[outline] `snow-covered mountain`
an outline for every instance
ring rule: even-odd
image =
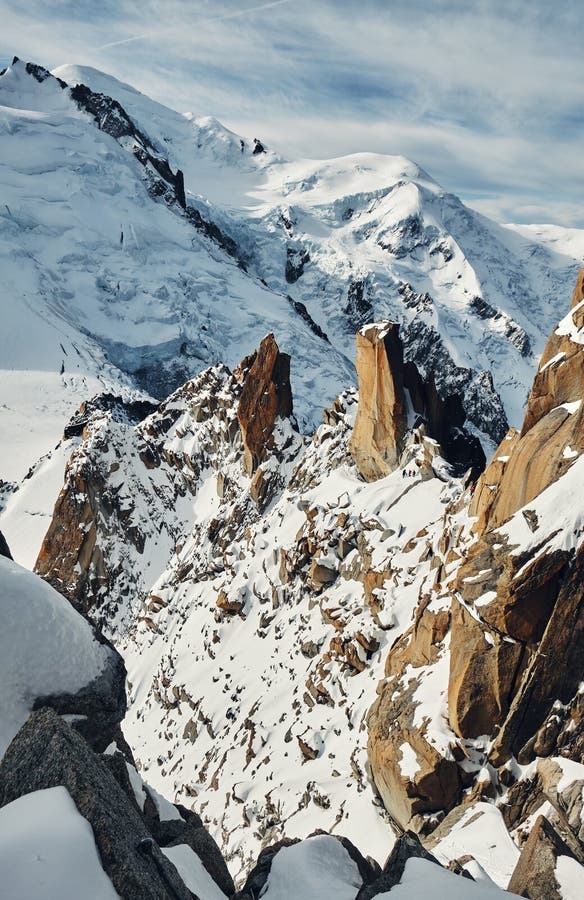
[[[548,226],[499,226],[469,209],[406,158],[363,154],[327,161],[290,161],[211,119],[177,114],[94,69],[66,66],[53,72],[17,60],[0,75],[0,264],[4,277],[0,394],[0,526],[15,557],[52,585],[0,559],[0,601],[10,620],[0,678],[15,713],[0,712],[0,735],[10,747],[0,767],[0,838],[17,823],[39,816],[38,843],[47,841],[46,822],[57,814],[93,871],[99,863],[69,798],[92,826],[108,878],[123,897],[160,896],[159,878],[173,880],[169,896],[232,897],[233,884],[218,847],[242,890],[237,900],[338,895],[353,900],[390,896],[496,897],[507,887],[535,900],[571,900],[584,863],[582,704],[582,400],[584,274],[565,313],[584,246],[583,232]],[[122,654],[128,673],[127,696],[118,691],[110,721],[103,717],[104,691],[84,705],[108,651],[94,644],[101,631]],[[48,657],[65,656],[71,639],[74,667],[68,675],[47,665],[21,674],[41,631],[43,602],[50,613]],[[158,870],[134,855],[146,827]],[[15,610],[26,595],[30,601],[24,642]],[[114,841],[103,824],[113,808],[120,817]],[[429,854],[458,875],[430,868]],[[124,867],[131,858],[132,894]]]
[[[56,442],[63,422],[85,394],[114,386],[117,393],[141,388],[160,397],[209,364],[221,361],[233,367],[271,329],[284,350],[293,351],[296,413],[304,430],[312,430],[324,405],[352,380],[354,328],[368,319],[392,318],[405,323],[406,354],[436,370],[438,381],[463,388],[470,421],[497,442],[507,423],[518,424],[538,355],[552,322],[558,318],[557,296],[565,296],[583,248],[577,236],[504,229],[462,205],[408,159],[362,154],[325,162],[290,162],[223,128],[216,120],[179,115],[104,74],[85,67],[62,67],[52,76],[37,66],[17,61],[0,76],[0,156],[3,319],[1,342],[3,423],[20,452],[3,458],[1,478],[18,482],[36,459]]]
[[[122,652],[128,668],[130,705],[123,728],[147,781],[179,803],[196,808],[219,843],[234,874],[241,878],[261,849],[285,838],[306,838],[317,829],[348,837],[362,852],[382,861],[395,836],[410,827],[424,835],[440,861],[451,864],[471,853],[478,870],[501,887],[519,882],[520,847],[537,811],[572,785],[582,782],[579,678],[582,674],[580,622],[581,509],[577,487],[581,474],[581,277],[571,311],[551,339],[533,388],[523,433],[509,432],[474,492],[467,481],[454,478],[422,421],[391,414],[404,390],[399,354],[389,324],[374,325],[359,332],[359,399],[353,390],[339,396],[312,440],[301,439],[278,408],[261,405],[278,386],[282,398],[287,371],[272,336],[234,372],[216,365],[186,384],[141,422],[131,423],[122,409],[94,409],[75,449],[37,565],[38,571],[104,628]],[[400,448],[399,460],[384,477],[368,477],[367,454],[381,454],[380,433],[358,424],[361,404],[387,426],[384,439]],[[534,782],[551,776],[537,758],[552,756],[556,768],[571,760],[570,781]],[[262,422],[261,435],[254,433],[250,408]]]

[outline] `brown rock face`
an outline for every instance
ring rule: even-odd
[[[449,719],[456,733],[465,739],[498,732],[490,757],[495,766],[514,756],[526,763],[537,755],[554,753],[562,730],[560,719],[552,715],[553,702],[571,703],[584,676],[584,552],[552,548],[553,524],[539,521],[535,508],[521,511],[529,530],[542,538],[528,551],[519,552],[497,528],[563,475],[584,449],[584,269],[579,276],[570,311],[550,338],[532,388],[522,432],[510,431],[479,481],[469,512],[477,516],[476,539],[468,549],[454,584],[457,599],[453,599],[449,692]],[[566,733],[562,738],[563,746],[577,746]]]
[[[349,447],[351,455],[363,477],[369,482],[385,476],[397,467],[406,432],[403,349],[399,335],[399,325],[389,322],[367,325],[357,333],[357,356],[356,363],[359,387],[359,402],[357,415]]]
[[[69,599],[79,609],[85,613],[89,612],[93,604],[89,597],[99,593],[99,588],[108,581],[101,552],[96,544],[96,520],[99,509],[99,497],[105,486],[98,473],[90,472],[88,467],[82,467],[77,472],[66,472],[67,480],[56,501],[50,527],[43,541],[35,567],[35,571]]]
[[[244,466],[248,475],[253,475],[265,457],[272,444],[274,425],[278,417],[290,417],[293,407],[290,383],[290,356],[280,352],[273,334],[268,334],[262,341],[258,350],[243,361],[235,373],[243,382],[237,413],[244,446]]]
[[[461,603],[455,600],[452,605],[452,622],[450,668],[448,694],[450,724],[459,736],[475,737],[492,732],[495,724],[507,713],[524,652],[522,644],[504,641],[496,631],[490,630],[476,620]]]
[[[533,741],[547,716],[551,713],[555,700],[567,705],[576,694],[579,685],[584,678],[584,550],[581,549],[566,569],[559,583],[557,599],[543,635],[522,677],[508,714],[497,736],[492,752],[494,761],[505,761],[512,754],[525,762],[534,758]],[[551,746],[546,749],[549,754],[555,748]]]
[[[529,837],[525,844],[508,886],[508,892],[535,900],[562,900],[562,894],[555,876],[555,872],[558,856],[572,857],[570,850],[544,816],[539,815]]]
[[[470,512],[479,517],[478,532],[497,527],[564,474],[584,449],[584,312],[584,268],[579,273],[570,311],[551,336],[545,348],[529,399],[523,425],[519,435],[512,429],[499,447],[493,460],[479,481]]]
[[[371,709],[368,718],[369,735],[368,752],[373,778],[387,810],[403,828],[415,828],[412,820],[417,814],[451,809],[460,801],[462,789],[460,771],[454,758],[445,758],[426,737],[426,722],[416,723],[416,692],[422,679],[408,674],[413,669],[419,669],[422,677],[425,667],[436,662],[443,651],[441,645],[448,630],[449,615],[447,610],[431,611],[423,600],[418,610],[414,624],[392,648],[386,662],[386,680],[378,686],[378,698]]]

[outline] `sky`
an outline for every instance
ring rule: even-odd
[[[413,159],[446,188],[475,208],[501,222],[548,222],[584,228],[584,167],[581,162],[584,133],[584,0],[315,0],[46,0],[0,0],[0,66],[16,55],[52,68],[65,63],[95,66],[127,82],[157,100],[180,111],[214,116],[239,134],[258,137],[285,156],[332,157],[360,151],[401,154]]]

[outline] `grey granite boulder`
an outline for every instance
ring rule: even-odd
[[[192,900],[191,892],[186,888],[175,868],[162,853],[150,834],[135,803],[131,802],[109,769],[80,736],[49,707],[32,714],[13,740],[0,764],[0,808],[28,793],[60,785],[67,789],[81,815],[90,823],[103,868],[122,900]]]

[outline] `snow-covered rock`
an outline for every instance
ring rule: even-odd
[[[12,900],[29,900],[34,897],[46,900],[77,900],[82,897],[92,900],[115,900],[119,896],[101,866],[91,827],[78,811],[65,787],[56,786],[48,789],[33,792],[20,797],[0,809],[0,881],[4,895]]]
[[[106,746],[125,712],[124,667],[120,656],[72,607],[66,600],[44,581],[10,560],[0,556],[0,612],[2,620],[0,637],[0,756],[33,710],[40,705],[48,705],[77,721],[79,729],[98,745]]]

